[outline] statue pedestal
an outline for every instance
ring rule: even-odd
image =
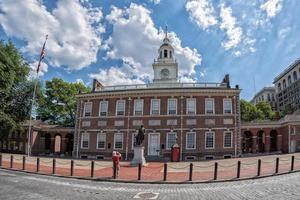
[[[131,162],[131,166],[136,166],[140,163],[141,163],[143,167],[146,163],[146,161],[144,155],[144,147],[142,146],[136,146],[138,147],[134,147],[134,157],[132,161]]]

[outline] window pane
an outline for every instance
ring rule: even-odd
[[[83,133],[82,136],[81,140],[82,142],[81,146],[83,147],[81,148],[88,148],[89,144],[89,134],[87,133]]]
[[[224,100],[224,113],[227,114],[231,114],[232,112],[232,101],[230,100]]]
[[[205,109],[207,114],[213,114],[214,112],[214,101],[212,100],[206,99],[205,102]]]
[[[187,148],[190,149],[194,149],[195,147],[195,138],[196,134],[194,133],[187,133],[187,139],[186,137],[187,143]]]
[[[98,136],[98,140],[96,141],[98,141],[97,146],[97,148],[102,149],[106,148],[105,147],[106,139],[106,134],[101,133],[96,136]]]
[[[133,114],[138,115],[142,115],[143,113],[143,100],[136,100],[134,101],[135,113]]]
[[[123,143],[123,134],[119,133],[118,133],[116,134],[115,135],[115,149],[122,149]]]
[[[121,100],[122,101],[117,101],[117,116],[121,116],[125,115],[125,101]]]
[[[196,103],[195,99],[188,99],[187,102],[187,114],[195,114],[196,112]]]
[[[152,99],[151,102],[151,110],[152,108],[151,113],[153,115],[159,115],[160,111],[160,100],[158,99]]]
[[[177,103],[176,99],[168,99],[168,114],[172,115],[175,114],[176,114],[177,107]]]
[[[167,148],[170,149],[176,142],[176,133],[168,133],[167,138]]]
[[[103,101],[101,102],[100,103],[100,116],[107,116],[108,104],[108,102],[107,101]]]
[[[84,116],[91,116],[92,110],[92,102],[86,102],[84,105]]]
[[[224,138],[224,147],[232,147],[232,133],[230,132],[226,132]]]
[[[206,148],[214,148],[214,133],[213,132],[210,132],[206,133]]]

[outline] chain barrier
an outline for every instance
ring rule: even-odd
[[[229,168],[237,166],[237,165],[238,164],[234,163],[230,165],[223,165],[219,163],[218,165],[221,167],[225,168]]]
[[[241,162],[241,165],[249,166],[254,165],[258,164],[256,163],[258,162],[251,163],[247,163]]]
[[[292,160],[289,158],[285,159],[279,158],[279,161],[285,162],[290,161]]]
[[[40,159],[40,162],[46,164],[53,163],[53,160],[50,160],[48,161]]]
[[[295,157],[295,160],[300,160],[300,156],[299,158],[297,157]]]
[[[22,156],[21,158],[14,157],[14,161],[19,161],[23,160]]]
[[[26,157],[26,162],[36,162],[37,158],[35,157]]]
[[[214,164],[203,166],[194,164],[193,167],[202,168],[203,168],[203,169],[212,167],[216,164],[212,163]]]
[[[56,160],[56,163],[62,165],[70,165],[70,161],[68,161]]]
[[[90,166],[91,163],[82,164],[78,163],[75,162],[74,165],[77,166]]]
[[[189,166],[189,165],[182,167],[176,167],[169,165],[168,164],[168,168],[175,169],[175,170],[188,168]]]
[[[275,159],[276,160],[270,160],[272,161],[268,160],[270,161],[266,160],[268,161],[264,160],[263,160],[260,162],[267,164],[273,163],[277,160]]]
[[[144,166],[144,168],[155,169],[163,168],[165,166],[161,165],[159,166],[150,166],[152,167],[148,166]]]
[[[96,165],[94,166],[105,167],[112,167],[112,164],[100,164],[102,163],[98,164],[100,163],[98,162],[93,163]]]

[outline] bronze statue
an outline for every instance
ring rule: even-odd
[[[135,138],[135,144],[136,146],[140,146],[143,142],[145,134],[145,128],[143,126],[142,124],[138,131],[138,133]]]

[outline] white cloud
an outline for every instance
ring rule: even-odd
[[[121,59],[123,62],[123,66],[104,70],[100,70],[99,74],[107,76],[105,77],[98,76],[100,81],[104,83],[120,83],[124,82],[129,84],[134,83],[140,83],[153,79],[153,73],[152,64],[154,59],[158,57],[158,49],[162,42],[164,35],[163,31],[156,28],[150,16],[150,11],[143,6],[132,3],[129,8],[121,9],[113,7],[111,13],[105,17],[113,26],[113,32],[111,36],[107,41],[108,50],[107,57],[113,59]],[[201,57],[197,50],[182,46],[181,41],[173,31],[168,34],[175,50],[175,56],[179,64],[179,76],[192,76],[195,72],[194,67],[201,63]],[[90,74],[91,78],[94,74]]]
[[[31,79],[36,77],[37,73],[37,71],[38,61],[32,61],[34,62],[30,62],[29,65],[30,70],[29,73],[29,78]],[[39,77],[43,76],[48,70],[48,65],[46,63],[42,62],[41,61],[41,65],[39,69],[39,74],[38,72]]]
[[[161,0],[148,0],[151,2],[155,4],[159,4]]]
[[[56,6],[50,13],[40,1],[35,0],[19,1],[19,2],[0,0],[0,23],[7,35],[21,39],[27,42],[27,44],[22,50],[31,56],[38,56],[40,52],[45,36],[47,33],[49,37],[46,48],[46,57],[50,64],[54,66],[65,66],[71,69],[80,69],[85,67],[97,60],[97,53],[101,46],[100,34],[104,32],[104,28],[101,22],[103,17],[100,8],[93,8],[84,6],[77,1],[69,0],[58,0]]]
[[[267,0],[265,3],[260,6],[260,8],[266,12],[268,17],[271,18],[275,17],[281,10],[282,8],[282,0]]]
[[[218,22],[215,16],[214,15],[215,12],[212,4],[210,0],[191,0],[186,3],[186,9],[189,13],[190,19],[195,22],[196,22],[197,25],[203,29],[206,29],[218,23]]]
[[[278,32],[278,36],[280,39],[284,39],[288,34],[291,30],[291,27],[285,27],[287,28],[280,29]]]
[[[242,28],[236,25],[236,19],[232,14],[232,9],[229,7],[225,7],[224,3],[223,5],[222,3],[220,13],[221,20],[220,29],[226,33],[228,39],[224,42],[223,40],[222,45],[225,49],[225,50],[229,50],[238,46],[238,45],[242,40],[242,34],[243,36]]]

